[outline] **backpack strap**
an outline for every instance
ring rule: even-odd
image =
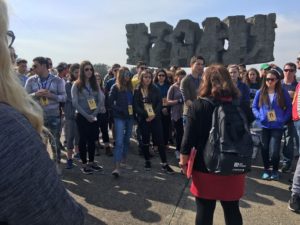
[[[214,106],[216,106],[215,102],[213,102],[213,100],[209,98],[205,97],[199,97],[200,99],[205,101],[208,102]]]

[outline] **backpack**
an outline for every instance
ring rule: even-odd
[[[212,117],[212,125],[206,145],[203,152],[205,166],[210,173],[214,173],[220,175],[228,175],[243,174],[249,172],[251,168],[253,145],[252,138],[245,115],[238,105],[232,102],[227,102],[215,103],[210,100],[211,99],[203,98],[202,99],[209,102],[215,106]]]

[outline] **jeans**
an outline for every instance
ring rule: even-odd
[[[298,161],[294,175],[293,180],[292,189],[292,193],[300,196],[300,159],[299,157]]]
[[[300,143],[300,120],[296,121],[294,121],[294,125],[296,132],[297,136],[295,137],[297,138],[299,143]],[[298,143],[298,151],[300,155],[300,147]]]
[[[59,145],[60,141],[60,134],[61,124],[61,120],[59,116],[45,116],[44,119],[44,123],[45,127],[49,130],[52,135],[52,138],[50,135],[49,140],[54,158],[55,159],[59,161],[61,160],[61,153]]]
[[[284,164],[286,164],[289,168],[292,164],[292,163],[294,155],[294,139],[297,132],[295,127],[293,121],[290,121],[287,125],[286,129],[284,131],[284,142],[283,151],[282,151],[284,159],[283,160]]]
[[[67,118],[66,117],[65,124],[65,128],[66,134],[65,134],[67,142],[67,149],[74,149],[74,144],[78,146],[79,144],[79,135],[77,125],[75,119]]]
[[[129,144],[132,131],[133,123],[133,118],[127,119],[114,118],[115,134],[115,140],[114,159],[115,163],[117,163],[121,162],[122,159],[126,159],[127,157],[127,153],[129,148]]]
[[[262,131],[262,147],[261,151],[264,167],[265,170],[268,170],[270,167],[270,154],[271,156],[271,162],[273,167],[273,171],[278,171],[280,156],[280,152],[282,133],[283,135],[283,129],[269,129],[263,128]]]
[[[214,212],[216,205],[216,200],[211,200],[199,198],[196,197],[196,203],[197,209],[196,216],[196,220],[195,224],[198,225],[213,225],[213,218]],[[220,201],[224,212],[225,222],[226,225],[243,225],[242,216],[239,209],[239,201]]]

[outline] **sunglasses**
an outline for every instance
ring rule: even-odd
[[[278,79],[274,78],[266,78],[266,81],[269,82],[271,81],[272,82],[276,81]]]
[[[7,39],[8,47],[10,48],[13,44],[15,39],[15,35],[14,35],[13,31],[7,31]]]
[[[123,74],[124,77],[130,77],[131,75],[132,74],[128,71],[125,71]]]
[[[89,71],[93,72],[93,69],[91,68],[85,68],[84,70],[85,72]]]
[[[294,72],[296,70],[292,69],[284,69],[284,72]]]

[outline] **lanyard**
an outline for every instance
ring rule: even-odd
[[[131,91],[127,91],[127,95],[128,105],[132,105],[133,101],[133,95]]]
[[[85,89],[88,93],[90,97],[92,94],[92,90],[93,92],[92,88],[88,87],[85,86]]]
[[[47,85],[50,75],[51,74],[49,74],[46,80],[42,81],[41,81],[40,77],[39,79],[41,84],[42,89],[47,89]],[[39,86],[40,86],[40,85],[39,84]],[[49,86],[50,86],[50,85],[49,84]]]

